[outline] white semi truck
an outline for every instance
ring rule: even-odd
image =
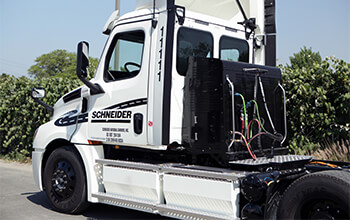
[[[350,219],[350,182],[349,163],[318,161],[309,156],[287,155],[288,149],[285,145],[287,129],[285,92],[281,84],[281,71],[275,67],[276,54],[275,0],[144,0],[137,2],[136,10],[119,17],[115,11],[104,26],[103,33],[109,35],[94,77],[88,81],[88,42],[78,43],[77,74],[85,85],[65,95],[52,107],[39,100],[45,96],[45,89],[35,87],[31,93],[33,98],[53,113],[51,121],[39,127],[34,138],[32,158],[34,178],[40,189],[45,191],[53,208],[63,213],[77,213],[82,211],[91,203],[104,203],[182,219]]]

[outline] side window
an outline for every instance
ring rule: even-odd
[[[117,34],[113,40],[112,45],[107,54],[105,66],[105,71],[104,75],[105,81],[113,81],[131,78],[137,75],[141,69],[143,49],[144,43],[145,35],[143,31],[136,31],[132,32]]]
[[[204,57],[213,58],[213,39],[212,35],[208,32],[207,32],[183,27],[179,29],[177,37],[177,65],[176,63],[177,70],[180,75],[185,76],[187,71],[188,61],[188,56],[200,57]]]
[[[249,47],[248,43],[244,40],[223,36],[220,40],[220,59],[222,60],[235,61],[245,62],[249,63]]]

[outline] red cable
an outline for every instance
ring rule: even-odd
[[[253,138],[248,139],[249,143],[250,142],[257,137],[261,135],[266,134],[265,132],[261,132],[257,134],[252,137]]]
[[[243,119],[244,118],[240,117],[242,123],[241,130],[241,134],[245,133],[244,132],[244,128],[245,124]],[[242,135],[240,139],[241,141],[242,139]]]
[[[250,154],[254,161],[255,159],[256,161],[256,156],[253,151],[252,151],[250,146],[247,142],[246,139],[242,133],[236,131],[235,134],[239,134],[243,139]]]
[[[250,126],[254,120],[255,121],[258,123],[258,128],[262,127],[261,126],[260,122],[258,121],[260,120],[254,119],[250,121],[247,128],[247,139],[249,139],[250,127]]]

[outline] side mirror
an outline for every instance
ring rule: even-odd
[[[44,88],[33,88],[31,92],[31,97],[34,99],[41,99],[45,97],[46,93],[46,92]]]
[[[89,45],[87,42],[83,41],[78,43],[77,54],[77,67],[76,72],[78,77],[90,90],[90,94],[95,95],[93,94],[97,94],[104,93],[103,89],[97,84],[92,83],[87,79],[88,75],[89,59]]]
[[[76,71],[78,78],[87,78],[88,76],[89,58],[89,45],[87,42],[83,41],[78,44],[77,55],[77,67]]]
[[[31,91],[31,96],[35,101],[36,102],[38,103],[47,109],[52,113],[54,112],[54,108],[41,100],[40,99],[44,98],[46,94],[46,92],[44,88],[33,88]]]

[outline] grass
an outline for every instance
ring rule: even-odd
[[[14,161],[22,163],[31,163],[32,161],[30,157],[25,156],[16,154],[14,157],[11,157],[11,156],[7,154],[8,155],[0,155],[0,159],[6,161]]]
[[[314,152],[310,153],[311,156],[316,159],[338,161],[350,162],[350,140],[339,140],[334,142],[327,140],[322,143],[321,144],[321,148],[320,148]]]

